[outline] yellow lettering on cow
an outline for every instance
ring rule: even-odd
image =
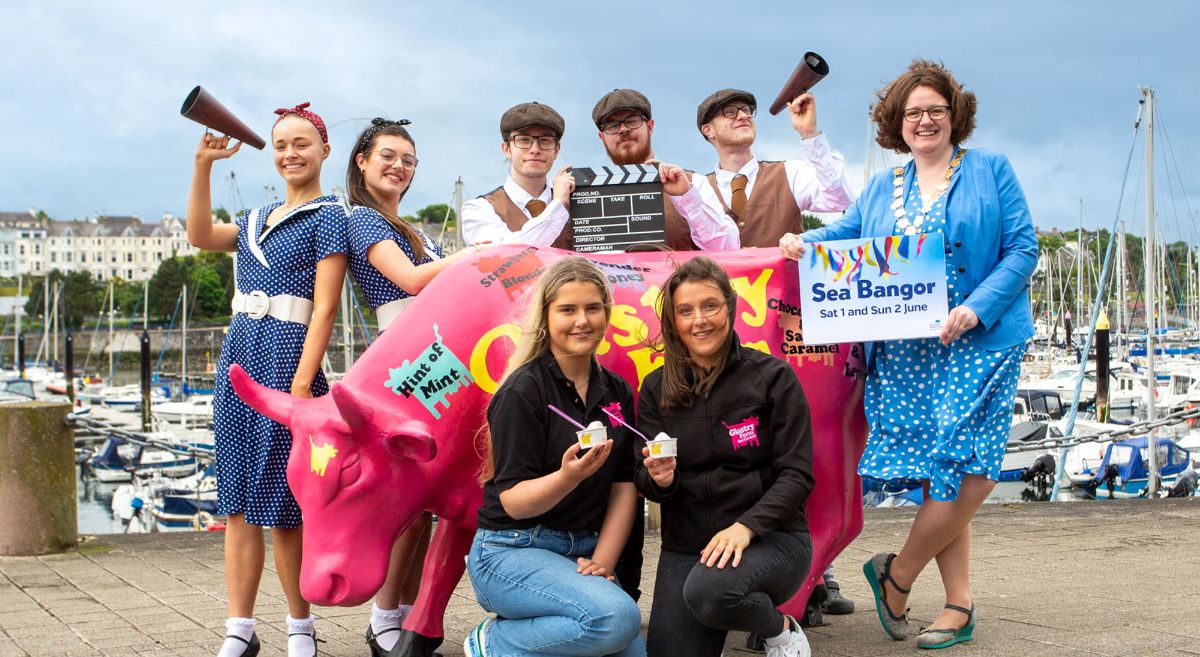
[[[663,365],[663,357],[661,353],[650,347],[644,347],[642,348],[628,351],[627,354],[635,366],[638,380],[636,388],[640,391],[643,382],[646,376]]]
[[[761,271],[754,283],[750,283],[748,277],[741,277],[730,280],[737,295],[747,302],[753,312],[742,311],[742,320],[747,326],[759,327],[764,324],[766,316],[767,294],[767,285],[773,273],[773,269],[767,268]]]
[[[613,341],[619,346],[626,347],[632,346],[642,342],[647,338],[648,328],[645,322],[637,316],[637,309],[628,305],[619,304],[613,306],[611,316],[610,323],[614,330],[612,337]]]
[[[500,385],[487,369],[487,356],[494,342],[506,337],[516,343],[521,333],[520,329],[516,324],[506,323],[497,326],[486,332],[477,342],[471,354],[469,361],[469,367],[477,385],[488,394],[493,394]]]
[[[657,284],[652,285],[644,292],[639,301],[643,307],[652,308],[655,316],[661,316],[661,289]]]
[[[758,350],[766,354],[771,354],[770,348],[768,344],[764,339],[759,341],[749,342],[743,342],[742,345],[746,347]]]
[[[321,477],[324,477],[330,461],[338,454],[338,450],[331,444],[327,442],[319,446],[315,444],[311,435],[309,435],[308,440],[310,444],[310,467],[311,471]]]

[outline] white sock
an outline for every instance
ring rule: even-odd
[[[256,622],[254,618],[229,617],[225,624],[227,637],[221,647],[217,657],[240,657],[247,649],[247,643],[228,637],[232,635],[249,641],[255,630]]]
[[[390,651],[398,641],[400,637],[400,632],[388,632],[379,634],[385,630],[394,628],[400,629],[405,618],[412,609],[412,605],[401,605],[397,608],[385,610],[374,604],[372,606],[370,623],[372,632],[376,634],[376,642],[385,651]]]
[[[764,641],[766,646],[775,647],[785,645],[788,641],[792,632],[790,628],[790,623],[785,615],[785,624],[789,626],[779,634],[773,637],[765,638]]]
[[[314,657],[316,653],[315,646],[315,631],[314,627],[315,617],[311,615],[304,619],[296,619],[288,615],[287,619],[288,639],[288,657]]]

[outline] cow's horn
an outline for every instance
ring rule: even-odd
[[[236,393],[245,403],[260,413],[281,424],[288,425],[295,406],[301,400],[289,394],[266,387],[255,381],[246,371],[236,364],[232,364],[229,369],[229,379]]]
[[[371,426],[374,410],[361,403],[351,390],[340,383],[332,385],[331,393],[334,401],[343,419],[352,431],[360,430]]]

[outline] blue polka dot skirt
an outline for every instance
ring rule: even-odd
[[[968,335],[945,347],[936,338],[882,342],[876,353],[874,366],[866,382],[864,405],[870,429],[867,446],[858,467],[861,477],[890,482],[928,481],[930,498],[940,501],[955,501],[964,476],[974,474],[997,480],[1005,453],[1021,361],[1026,348],[1024,344],[1000,351],[989,351],[976,346]],[[945,193],[925,212],[915,183],[906,204],[907,224],[916,224],[920,232],[941,232],[945,226]],[[957,273],[947,262],[947,284],[951,308],[961,304],[964,296],[955,289]]]
[[[237,362],[258,384],[289,393],[308,331],[305,325],[268,316],[256,320],[240,312],[234,315],[220,354],[214,397],[214,425],[219,513],[244,515],[246,523],[267,527],[294,528],[301,525],[301,512],[287,484],[286,471],[292,440],[288,428],[258,413],[240,400],[229,381],[228,366]],[[246,294],[258,289],[270,296],[286,294],[313,299],[317,263],[329,255],[349,252],[345,212],[335,196],[322,197],[300,208],[270,228],[264,228],[265,219],[278,204],[261,208],[257,226],[249,225],[249,216],[238,218],[237,289]],[[324,374],[318,370],[310,389],[314,397],[329,392]]]

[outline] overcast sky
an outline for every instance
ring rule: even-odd
[[[455,178],[462,177],[468,199],[501,185],[507,169],[499,150],[498,116],[514,103],[535,99],[557,108],[567,123],[560,163],[584,166],[606,161],[589,114],[597,98],[615,86],[638,88],[653,101],[657,156],[707,173],[716,156],[694,127],[696,105],[709,93],[724,86],[748,89],[759,97],[757,157],[772,160],[799,156],[798,139],[784,116],[771,117],[764,110],[806,49],[828,59],[832,74],[815,89],[820,127],[845,158],[853,190],[861,188],[870,143],[866,111],[876,89],[918,57],[942,60],[978,98],[977,131],[968,144],[1004,152],[1012,159],[1040,228],[1077,226],[1081,199],[1087,227],[1112,225],[1143,84],[1157,93],[1157,215],[1164,235],[1200,243],[1199,132],[1192,125],[1200,105],[1200,3],[1186,1],[949,3],[859,2],[726,2],[595,3],[547,2],[335,3],[294,0],[285,3],[219,2],[202,3],[94,2],[7,3],[0,15],[8,35],[0,65],[0,107],[6,152],[0,160],[0,211],[46,210],[55,219],[82,218],[93,212],[157,220],[164,211],[184,215],[194,147],[203,129],[178,115],[182,99],[199,83],[266,138],[278,107],[308,101],[329,122],[333,152],[322,173],[325,188],[343,185],[349,146],[370,117],[410,118],[421,164],[402,212],[451,200]],[[214,203],[236,207],[227,175],[234,171],[244,206],[259,205],[284,190],[267,153],[247,148],[215,168]],[[1138,140],[1124,207],[1133,233],[1144,231],[1144,157]]]

